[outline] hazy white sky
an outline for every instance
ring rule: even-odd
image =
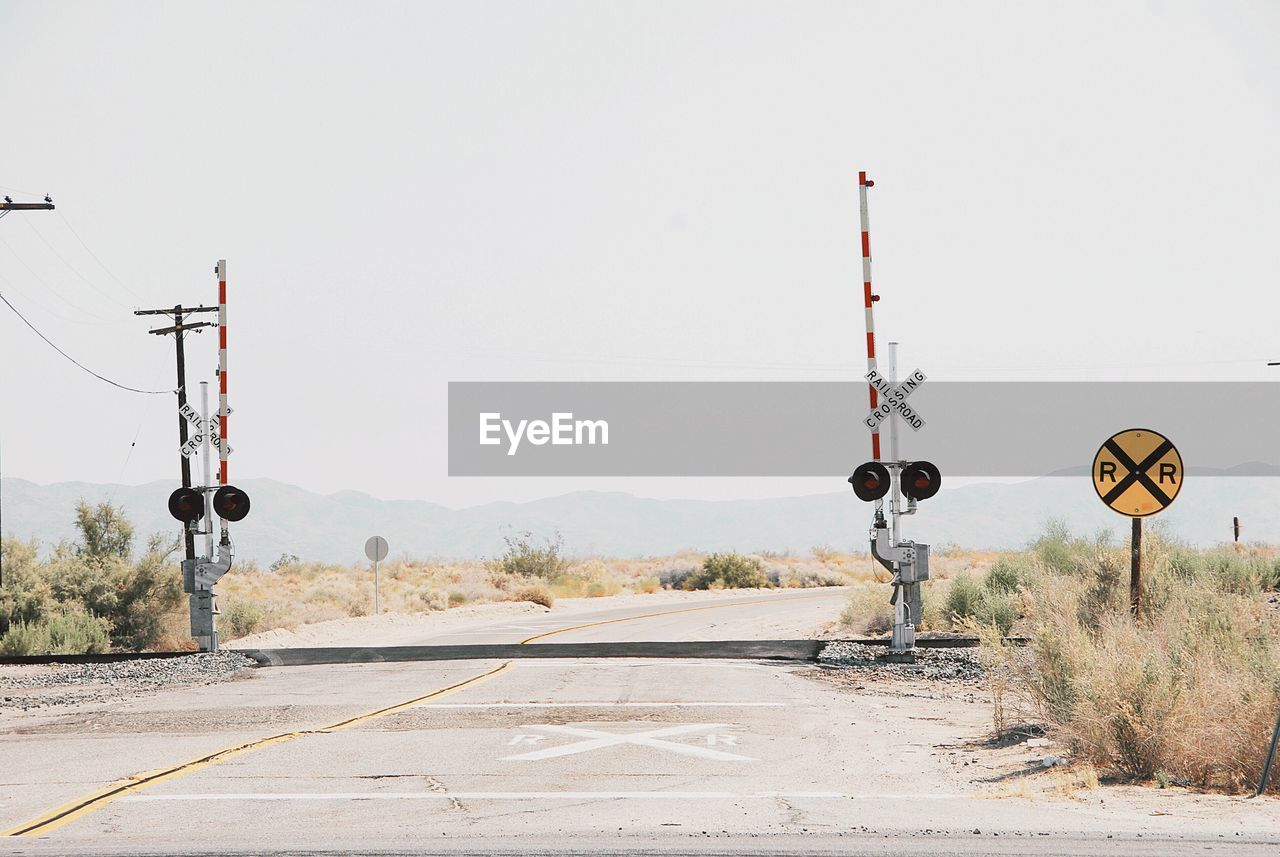
[[[1280,5],[1273,3],[735,3],[0,3],[0,189],[21,200],[51,192],[59,210],[0,219],[0,291],[73,356],[130,386],[168,388],[173,374],[172,340],[149,336],[131,308],[215,301],[214,260],[229,259],[233,474],[451,503],[527,499],[583,486],[663,496],[745,496],[843,488],[837,480],[450,480],[446,475],[446,383],[451,380],[830,380],[857,377],[863,360],[856,170],[870,170],[879,331],[932,378],[1267,378],[1266,359],[1280,359],[1275,253],[1279,208]],[[5,474],[42,482],[177,479],[173,398],[128,394],[99,383],[64,361],[0,306],[0,439]],[[217,339],[210,333],[189,339],[191,381],[212,376]]]

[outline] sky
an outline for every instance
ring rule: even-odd
[[[446,384],[466,380],[854,380],[865,371],[856,172],[869,170],[878,334],[934,380],[1268,380],[1280,355],[1274,249],[1280,214],[1280,66],[1280,5],[1265,2],[945,3],[855,2],[1,3],[0,190],[23,202],[51,194],[58,209],[0,218],[0,291],[44,334],[94,371],[133,388],[172,389],[173,345],[132,309],[216,302],[215,260],[228,259],[232,475],[455,505],[529,499],[584,488],[666,497],[772,496],[844,489],[843,479],[464,479],[446,475]],[[178,477],[174,397],[119,390],[73,367],[0,305],[0,448],[4,474],[37,481],[144,482]],[[189,382],[214,378],[216,336],[188,335]]]

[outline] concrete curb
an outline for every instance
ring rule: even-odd
[[[815,662],[823,647],[830,642],[848,642],[873,646],[888,646],[888,638],[856,638],[848,640],[794,640],[566,643],[540,644],[487,644],[431,646],[288,648],[280,649],[248,649],[222,648],[222,652],[234,652],[253,659],[261,666],[288,666],[351,663],[401,662],[443,660],[547,658],[675,658],[742,659]],[[186,656],[195,652],[117,652],[98,654],[10,656],[0,657],[0,665],[65,664],[92,664]],[[976,637],[917,638],[917,648],[971,648],[979,645]],[[1027,639],[1012,637],[1005,640],[1013,645],[1025,645]]]
[[[764,640],[760,641],[625,642],[535,644],[494,644],[386,647],[247,649],[237,651],[264,666],[291,666],[325,664],[485,659],[566,658],[686,658],[815,661],[825,642],[813,640]]]

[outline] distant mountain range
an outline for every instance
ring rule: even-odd
[[[770,499],[717,501],[649,499],[621,493],[579,492],[523,503],[496,502],[457,510],[425,501],[381,500],[351,490],[323,496],[276,480],[241,481],[253,500],[252,514],[233,529],[238,558],[268,564],[286,552],[307,560],[349,562],[362,560],[365,538],[376,533],[389,539],[392,557],[407,556],[424,559],[483,558],[501,553],[504,534],[526,530],[545,536],[559,530],[570,554],[631,557],[669,554],[682,549],[803,552],[816,545],[863,551],[870,519],[869,508],[848,492]],[[926,542],[974,548],[1016,549],[1027,545],[1052,518],[1062,520],[1076,532],[1091,534],[1104,529],[1122,538],[1128,533],[1128,520],[1102,506],[1086,478],[1063,475],[1012,484],[978,484],[943,490],[905,524],[904,535]],[[74,508],[79,499],[122,505],[141,538],[155,531],[175,532],[177,526],[167,514],[168,480],[133,486],[69,483],[39,485],[18,478],[3,479],[3,535],[39,541],[45,547],[74,536]],[[1172,507],[1157,519],[1182,541],[1202,546],[1231,540],[1231,516],[1241,516],[1245,540],[1280,543],[1280,479],[1268,477],[1215,477],[1190,480]]]

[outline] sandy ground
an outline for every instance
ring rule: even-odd
[[[1100,783],[1091,767],[1071,762],[1069,748],[1049,735],[1020,733],[998,741],[993,736],[992,706],[986,679],[918,680],[864,670],[821,666],[797,670],[800,675],[830,687],[854,700],[878,707],[909,727],[914,740],[929,747],[929,756],[942,762],[966,793],[991,804],[988,828],[1025,823],[1030,831],[1047,818],[1095,833],[1126,832],[1155,837],[1208,836],[1226,841],[1253,836],[1280,837],[1280,799],[1270,795],[1256,800],[1245,794],[1231,795],[1188,788],[1107,782],[1105,773]],[[923,777],[919,787],[922,794],[937,786]],[[938,828],[948,829],[956,819],[936,819]],[[1066,765],[1045,763],[1061,759]]]
[[[606,597],[557,599],[552,609],[528,602],[506,602],[470,605],[420,614],[385,613],[377,616],[354,617],[303,625],[290,629],[276,629],[222,642],[225,648],[234,649],[407,645],[431,636],[529,617],[563,618],[567,626],[575,619],[603,610],[634,608],[673,609],[745,597],[796,594],[802,590],[738,590],[719,591],[664,591],[648,594],[629,593]],[[773,622],[761,630],[764,637],[799,639],[824,637],[832,631],[836,616],[816,626]],[[841,592],[837,588],[804,592]]]

